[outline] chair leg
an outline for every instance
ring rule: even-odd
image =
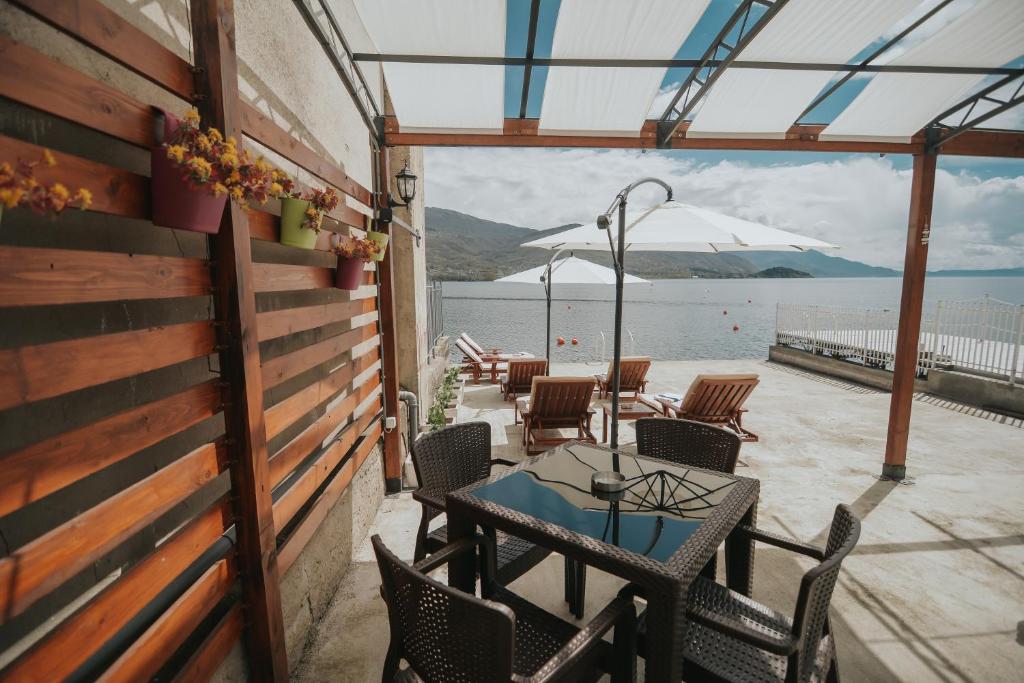
[[[429,518],[426,509],[423,509],[421,519],[417,533],[414,554],[414,562],[418,562],[426,557],[426,543],[429,526]]]
[[[386,656],[381,679],[382,683],[392,683],[397,675],[401,658],[398,646],[393,637],[392,638]]]
[[[586,574],[586,565],[576,560],[565,557],[565,599],[569,604],[570,613],[577,619],[583,618],[584,609]]]
[[[620,618],[614,628],[612,654],[613,665],[610,669],[610,678],[612,683],[634,683],[636,679],[637,639],[637,621],[635,612]]]

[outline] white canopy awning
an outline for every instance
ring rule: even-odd
[[[600,284],[608,285],[616,283],[615,270],[574,256],[570,256],[556,262],[552,268],[551,280],[553,284]],[[495,282],[510,283],[539,284],[547,269],[547,265],[544,265],[497,279]],[[624,277],[624,284],[643,284],[649,281],[626,273]]]

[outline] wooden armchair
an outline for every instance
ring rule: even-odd
[[[620,363],[620,393],[631,392],[637,396],[646,389],[647,382],[646,375],[651,365],[651,359],[645,355],[636,357],[622,357]],[[614,369],[612,361],[605,374],[595,374],[600,398],[607,398],[610,394]]]
[[[543,359],[514,359],[508,361],[508,372],[500,377],[503,395],[505,400],[516,399],[519,394],[526,394],[531,391],[533,378],[537,376],[544,376],[547,372],[547,361]]]
[[[586,441],[597,444],[597,440],[591,431],[591,423],[594,413],[591,402],[596,380],[589,378],[535,376],[533,380],[530,396],[516,399],[515,424],[522,418],[524,426],[523,443],[527,448],[528,454],[534,454],[570,440]],[[565,437],[558,433],[559,429],[577,429],[577,435]],[[555,430],[554,434],[545,432]]]

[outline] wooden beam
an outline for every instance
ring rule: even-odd
[[[392,241],[385,253],[384,260],[378,263],[379,305],[380,312],[379,321],[382,340],[382,378],[384,397],[384,411],[386,416],[397,418],[399,414],[398,394],[399,390],[394,290],[393,255],[395,250]],[[402,485],[402,464],[400,430],[396,428],[384,432],[384,466],[386,487],[389,492],[399,492]],[[378,160],[377,195],[378,209],[387,208],[390,195],[390,183],[389,148],[380,147]],[[379,222],[376,230],[391,233],[391,223]]]
[[[929,153],[915,155],[913,161],[912,189],[901,300],[894,365],[893,387],[882,477],[900,480],[904,478],[909,429],[918,355],[920,329],[936,169],[937,155]]]
[[[501,134],[402,132],[396,118],[388,117],[385,122],[385,145],[395,146],[567,147],[657,149],[655,121],[647,121],[637,136],[565,135],[541,135],[537,119],[506,119]],[[764,151],[785,152],[866,153],[918,154],[924,151],[925,135],[915,135],[910,142],[876,141],[840,141],[819,139],[824,125],[794,125],[779,139],[764,139],[712,137],[691,137],[687,135],[689,124],[684,122],[672,137],[668,147],[674,150]],[[942,146],[941,153],[954,155],[1009,157],[1024,158],[1024,132],[971,130]]]
[[[224,413],[231,461],[232,492],[237,523],[238,568],[241,576],[246,620],[245,639],[252,678],[257,681],[287,681],[288,672],[267,451],[250,236],[246,211],[231,201],[223,217],[219,234],[212,238],[211,252],[215,254],[215,304],[218,321],[225,325],[224,347],[220,356],[222,376],[226,381],[228,400]],[[233,0],[212,0],[190,4],[196,66],[203,70],[196,77],[197,91],[201,94],[200,111],[204,122],[240,139],[243,134],[239,114],[238,84],[234,26]]]

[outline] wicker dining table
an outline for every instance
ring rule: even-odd
[[[727,586],[748,596],[752,588],[753,542],[731,532],[740,524],[754,526],[760,483],[755,479],[676,465],[574,440],[446,496],[449,542],[476,533],[478,525],[486,533],[503,531],[635,584],[647,600],[645,681],[674,682],[682,679],[682,649],[687,628],[686,615],[688,587],[699,574],[714,576],[716,551],[724,542]],[[472,593],[477,570],[472,556],[449,565],[449,585]],[[623,480],[623,491],[606,493],[591,485],[595,473],[610,473]]]

